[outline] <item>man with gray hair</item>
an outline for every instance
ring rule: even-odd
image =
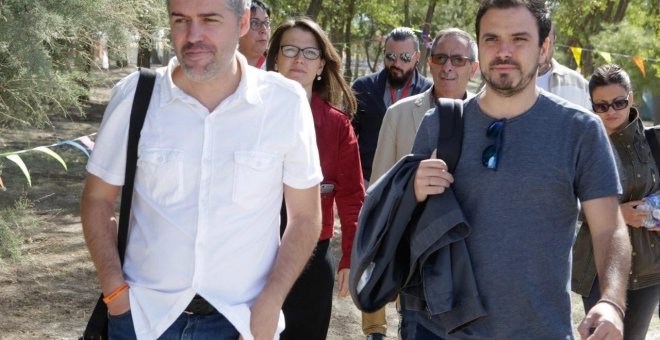
[[[441,31],[437,34],[432,44],[431,55],[428,62],[433,81],[433,87],[420,94],[403,99],[387,109],[381,127],[372,167],[372,171],[370,179],[372,183],[379,178],[402,157],[411,152],[415,136],[424,115],[429,110],[435,108],[438,98],[468,99],[474,95],[467,92],[468,82],[478,68],[476,41],[470,34],[457,28],[449,28]]]
[[[109,315],[108,335],[112,339],[200,338],[227,339],[272,339],[285,327],[281,309],[285,297],[308,260],[320,234],[321,221],[319,183],[322,179],[312,117],[305,93],[298,84],[279,75],[252,68],[237,50],[239,39],[250,27],[250,0],[169,0],[168,7],[171,35],[176,55],[167,66],[156,70],[156,81],[139,142],[137,166],[125,260],[122,267],[117,249],[117,228],[114,209],[117,195],[124,183],[127,137],[131,108],[138,81],[138,73],[133,73],[116,85],[99,130],[94,151],[87,165],[88,172],[81,204],[81,215],[85,240],[97,270]],[[286,201],[288,223],[280,245],[279,218],[282,196]]]

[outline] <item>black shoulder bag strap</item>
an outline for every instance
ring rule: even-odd
[[[128,227],[129,223],[134,180],[136,171],[138,144],[140,135],[152,95],[156,77],[156,72],[150,69],[145,68],[141,68],[132,108],[129,127],[124,185],[122,189],[117,241],[120,260],[123,265],[127,241]],[[98,339],[107,339],[108,324],[107,323],[107,307],[103,300],[103,295],[101,294],[91,315],[81,339],[87,340]]]
[[[463,135],[463,101],[454,99],[444,98],[440,98],[435,110],[439,118],[439,130],[437,148],[437,157],[444,160],[448,167],[449,172],[453,173],[459,160],[462,149]]]
[[[648,144],[651,150],[653,156],[655,160],[656,165],[659,171],[660,171],[660,147],[658,146],[658,142],[656,132],[656,127],[645,128],[645,136]]]

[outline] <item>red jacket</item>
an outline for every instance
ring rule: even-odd
[[[349,119],[347,115],[331,105],[322,98],[313,93],[311,103],[321,167],[324,178],[321,184],[333,184],[335,189],[331,192],[321,193],[322,225],[320,240],[330,239],[333,235],[334,225],[334,218],[333,203],[336,202],[341,225],[342,237],[342,256],[340,260],[338,269],[349,268],[353,240],[356,232],[358,215],[364,199],[364,187],[357,140]]]

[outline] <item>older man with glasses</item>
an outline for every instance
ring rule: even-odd
[[[426,112],[435,107],[438,98],[467,99],[473,97],[472,93],[467,92],[468,82],[478,68],[476,40],[468,33],[456,28],[449,28],[439,32],[433,42],[431,49],[432,53],[428,62],[434,85],[423,93],[403,99],[387,109],[380,131],[372,167],[370,182],[373,182],[379,178],[398,160],[411,151],[415,135]]]
[[[267,49],[271,31],[270,8],[264,3],[258,0],[252,0],[250,11],[250,24],[248,33],[241,37],[239,43],[239,52],[245,56],[249,65],[265,70],[265,62],[266,58],[265,53]]]
[[[384,60],[384,69],[379,72],[359,78],[353,83],[352,87],[358,101],[358,109],[353,121],[353,126],[358,138],[363,175],[367,186],[372,170],[372,164],[384,115],[389,106],[406,97],[419,94],[431,88],[432,84],[429,80],[419,74],[416,68],[419,62],[420,55],[418,38],[411,28],[399,27],[391,31],[385,39]],[[370,339],[382,339],[386,332],[387,327],[385,309],[373,313],[363,314],[362,326],[365,334]]]

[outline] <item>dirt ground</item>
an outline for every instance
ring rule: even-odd
[[[26,241],[22,248],[24,256],[20,261],[6,261],[0,264],[0,339],[76,339],[81,333],[99,293],[96,275],[83,241],[79,217],[79,200],[84,174],[85,156],[73,148],[59,147],[55,150],[66,160],[69,168],[66,172],[56,161],[36,153],[26,153],[23,158],[31,173],[33,186],[28,189],[24,178],[14,164],[4,159],[0,160],[3,179],[8,191],[0,191],[0,207],[8,207],[21,196],[27,197],[33,204],[31,211],[44,222],[25,228]],[[102,76],[98,87],[94,88],[86,116],[72,115],[68,118],[54,117],[52,128],[38,130],[24,129],[0,129],[0,152],[25,149],[41,145],[48,145],[61,140],[69,140],[95,132],[100,122],[105,104],[109,98],[111,85],[132,70],[122,69],[108,72]],[[333,301],[333,312],[328,339],[335,340],[363,339],[360,323],[360,314],[349,297]],[[390,339],[396,336],[397,316],[391,303],[387,308]],[[647,339],[660,339],[660,323],[655,316]],[[579,319],[582,315],[581,303],[574,303],[574,318]],[[332,248],[336,255],[339,248],[336,239]]]

